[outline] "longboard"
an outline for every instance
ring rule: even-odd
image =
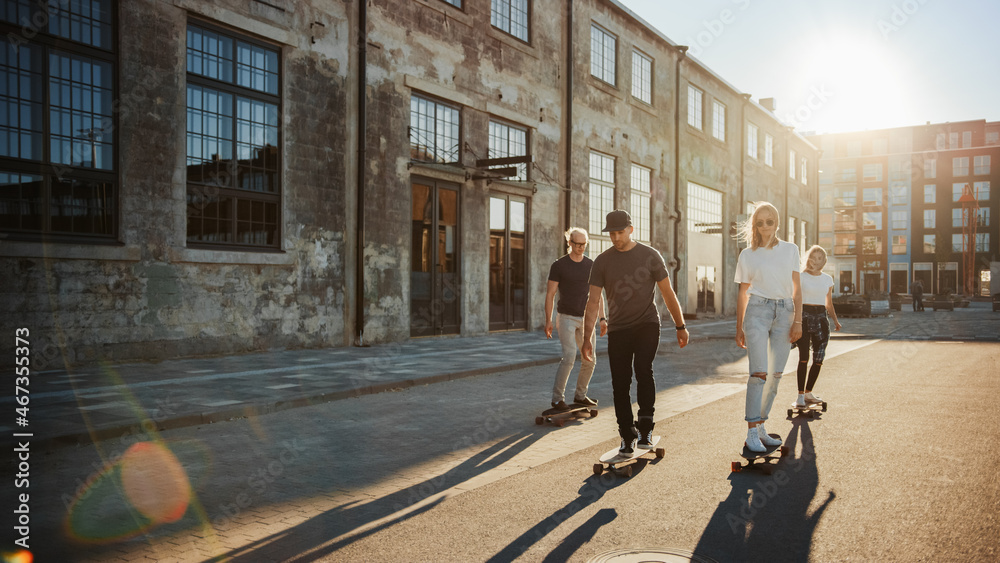
[[[546,422],[562,427],[568,420],[588,416],[591,418],[598,416],[598,408],[576,403],[572,403],[567,410],[562,410],[554,408],[547,409],[535,418],[535,424],[540,425]]]
[[[731,466],[732,472],[740,472],[747,469],[759,469],[766,474],[770,474],[773,467],[769,460],[776,460],[780,457],[785,457],[789,451],[787,447],[782,444],[775,446],[766,446],[767,449],[763,452],[755,452],[750,450],[745,443],[743,449],[740,455],[748,462],[744,466],[742,462],[736,461],[732,462]],[[780,439],[779,434],[770,433],[769,436],[776,439]],[[778,451],[780,456],[776,457],[773,454]],[[759,460],[763,460],[762,462],[758,463]]]
[[[659,459],[665,457],[665,449],[656,447],[661,437],[659,436],[652,436],[651,447],[647,449],[636,447],[631,455],[620,455],[617,447],[608,451],[599,458],[599,462],[594,464],[593,471],[595,475],[602,475],[606,464],[608,470],[624,477],[631,477],[633,473],[631,464],[620,469],[616,467],[647,454],[652,453]]]
[[[792,403],[791,408],[788,409],[787,414],[788,418],[792,418],[795,414],[803,414],[811,418],[819,416],[820,412],[827,412],[827,403],[824,401],[820,403],[816,403],[806,404],[806,406],[800,406],[796,403]]]

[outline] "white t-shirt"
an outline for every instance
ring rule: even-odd
[[[803,272],[800,275],[800,282],[803,300],[803,305],[826,305],[826,297],[829,291],[834,285],[834,280],[828,273],[822,273],[818,276]]]
[[[748,294],[770,299],[785,299],[793,297],[793,285],[792,274],[799,271],[799,252],[796,244],[780,240],[773,248],[760,247],[756,249],[745,248],[739,255],[734,282],[739,283],[750,283]]]

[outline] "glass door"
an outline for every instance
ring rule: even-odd
[[[459,227],[458,186],[442,182],[414,180],[412,184],[411,233],[411,264],[410,287],[411,315],[411,336],[425,336],[460,333],[460,295],[458,231]]]
[[[526,228],[528,221],[527,200],[516,196],[500,195],[491,195],[490,201],[489,300],[490,331],[511,330],[523,330],[527,328],[527,251]]]

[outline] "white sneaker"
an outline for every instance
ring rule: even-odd
[[[782,441],[781,439],[776,439],[770,436],[766,431],[763,424],[757,426],[757,429],[760,441],[764,446],[776,446],[781,445]]]
[[[753,452],[761,453],[766,451],[766,447],[761,442],[756,428],[750,428],[748,431],[747,438],[745,444],[748,449]]]
[[[822,399],[815,396],[811,393],[805,393],[804,399],[807,403],[812,404],[816,404],[824,402]]]
[[[806,407],[805,397],[803,394],[799,394],[797,400],[795,404],[796,407],[802,408]]]

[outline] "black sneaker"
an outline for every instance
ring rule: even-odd
[[[630,441],[626,441],[626,439],[622,437],[621,446],[619,450],[619,455],[626,456],[631,456],[634,452],[636,444],[636,439],[632,438]]]
[[[570,407],[562,400],[557,403],[553,402],[551,404],[552,408],[561,411],[566,411],[570,410]]]
[[[588,407],[596,407],[598,404],[597,400],[592,399],[588,397],[583,397],[582,399],[578,398],[574,398],[574,403]]]
[[[651,430],[644,432],[640,430],[640,434],[637,445],[641,449],[652,449],[653,445],[652,442],[653,434]]]

